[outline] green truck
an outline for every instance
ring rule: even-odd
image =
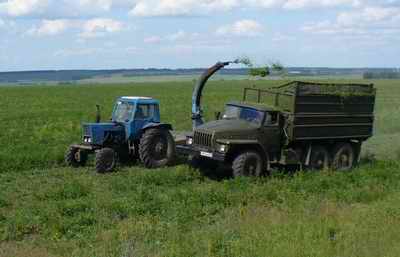
[[[222,118],[208,123],[197,122],[192,135],[188,136],[186,144],[177,147],[179,152],[190,156],[191,159],[199,161],[212,160],[231,167],[234,176],[260,176],[272,166],[296,165],[314,170],[325,169],[329,168],[346,171],[351,169],[358,163],[362,144],[373,135],[374,113],[376,90],[372,84],[333,84],[295,81],[278,87],[264,89],[250,88],[245,88],[242,101],[227,103]]]

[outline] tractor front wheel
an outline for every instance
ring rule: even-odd
[[[88,156],[87,152],[78,148],[71,146],[67,151],[65,155],[65,161],[67,165],[76,168],[85,166],[86,162],[87,162]]]
[[[96,153],[96,161],[95,159],[96,167],[96,171],[99,173],[103,173],[112,172],[115,168],[117,165],[117,155],[115,151],[111,148],[103,148]]]
[[[148,129],[143,135],[140,141],[139,152],[140,158],[145,167],[150,169],[162,167],[170,165],[173,163],[175,156],[175,143],[173,138],[171,134],[168,130],[164,129]]]

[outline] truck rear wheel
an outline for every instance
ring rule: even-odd
[[[355,163],[356,154],[354,149],[350,143],[340,143],[335,146],[332,153],[332,160],[333,158],[332,166],[334,170],[343,171],[348,171],[352,169]]]
[[[95,159],[96,166],[96,170],[99,174],[100,173],[112,172],[115,168],[117,164],[117,155],[115,151],[111,148],[103,148],[96,153],[96,161]]]
[[[326,147],[322,146],[317,146],[313,147],[311,152],[310,161],[309,165],[312,170],[319,170],[328,169],[330,166],[330,155]]]
[[[235,177],[246,177],[255,176],[257,177],[262,175],[264,165],[261,156],[257,152],[249,151],[251,152],[246,152],[241,154],[237,157],[234,160],[232,165],[233,175]]]
[[[85,166],[86,162],[87,162],[88,156],[87,152],[78,148],[71,146],[67,151],[65,155],[65,161],[67,165],[73,167],[78,168],[76,167],[81,167]]]
[[[145,132],[140,141],[139,152],[140,158],[145,167],[150,169],[162,167],[170,165],[173,163],[175,156],[175,143],[173,138],[171,134],[168,130],[164,129],[150,129]]]

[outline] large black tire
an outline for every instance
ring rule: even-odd
[[[259,153],[252,151],[248,151],[250,152],[245,152],[237,156],[234,160],[232,164],[233,176],[236,177],[248,177],[252,176],[257,177],[261,176],[264,170],[264,163]]]
[[[314,146],[312,149],[310,159],[309,167],[313,170],[320,170],[329,169],[331,164],[331,160],[329,152],[326,147],[322,146]]]
[[[332,167],[334,170],[343,171],[348,171],[352,169],[356,163],[356,154],[355,150],[351,144],[349,143],[339,143],[333,148],[332,155]]]
[[[104,148],[100,150],[96,153],[96,157],[95,161],[96,171],[99,173],[104,173],[111,172],[116,168],[118,161],[117,155],[115,151],[111,148]]]
[[[165,129],[158,128],[156,129],[152,129],[146,130],[140,141],[139,152],[140,158],[145,167],[150,169],[162,167],[167,166],[173,164],[175,157],[175,143],[173,138],[170,132]]]
[[[88,158],[88,153],[85,151],[81,149],[72,146],[70,147],[69,147],[65,155],[65,161],[67,165],[76,168],[85,166],[86,163]]]

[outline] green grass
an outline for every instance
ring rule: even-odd
[[[399,256],[400,203],[400,165],[398,161],[400,153],[400,117],[397,113],[397,103],[400,96],[399,81],[377,81],[378,95],[376,110],[376,136],[365,145],[364,155],[372,155],[378,160],[368,162],[350,173],[331,172],[286,174],[275,172],[269,177],[258,179],[230,179],[216,181],[190,169],[186,165],[151,171],[138,167],[124,167],[114,174],[98,175],[91,166],[76,170],[63,167],[63,154],[69,144],[80,140],[80,122],[94,120],[96,103],[101,104],[103,117],[109,117],[116,97],[123,95],[152,96],[161,100],[162,119],[173,124],[177,130],[185,130],[191,127],[190,113],[192,82],[145,83],[122,85],[93,85],[77,86],[0,88],[0,202],[0,256],[232,256],[372,256]],[[221,109],[226,101],[240,99],[244,87],[252,83],[268,86],[280,82],[268,81],[251,82],[245,81],[214,81],[206,90],[204,99],[207,117],[212,117],[214,112]]]

